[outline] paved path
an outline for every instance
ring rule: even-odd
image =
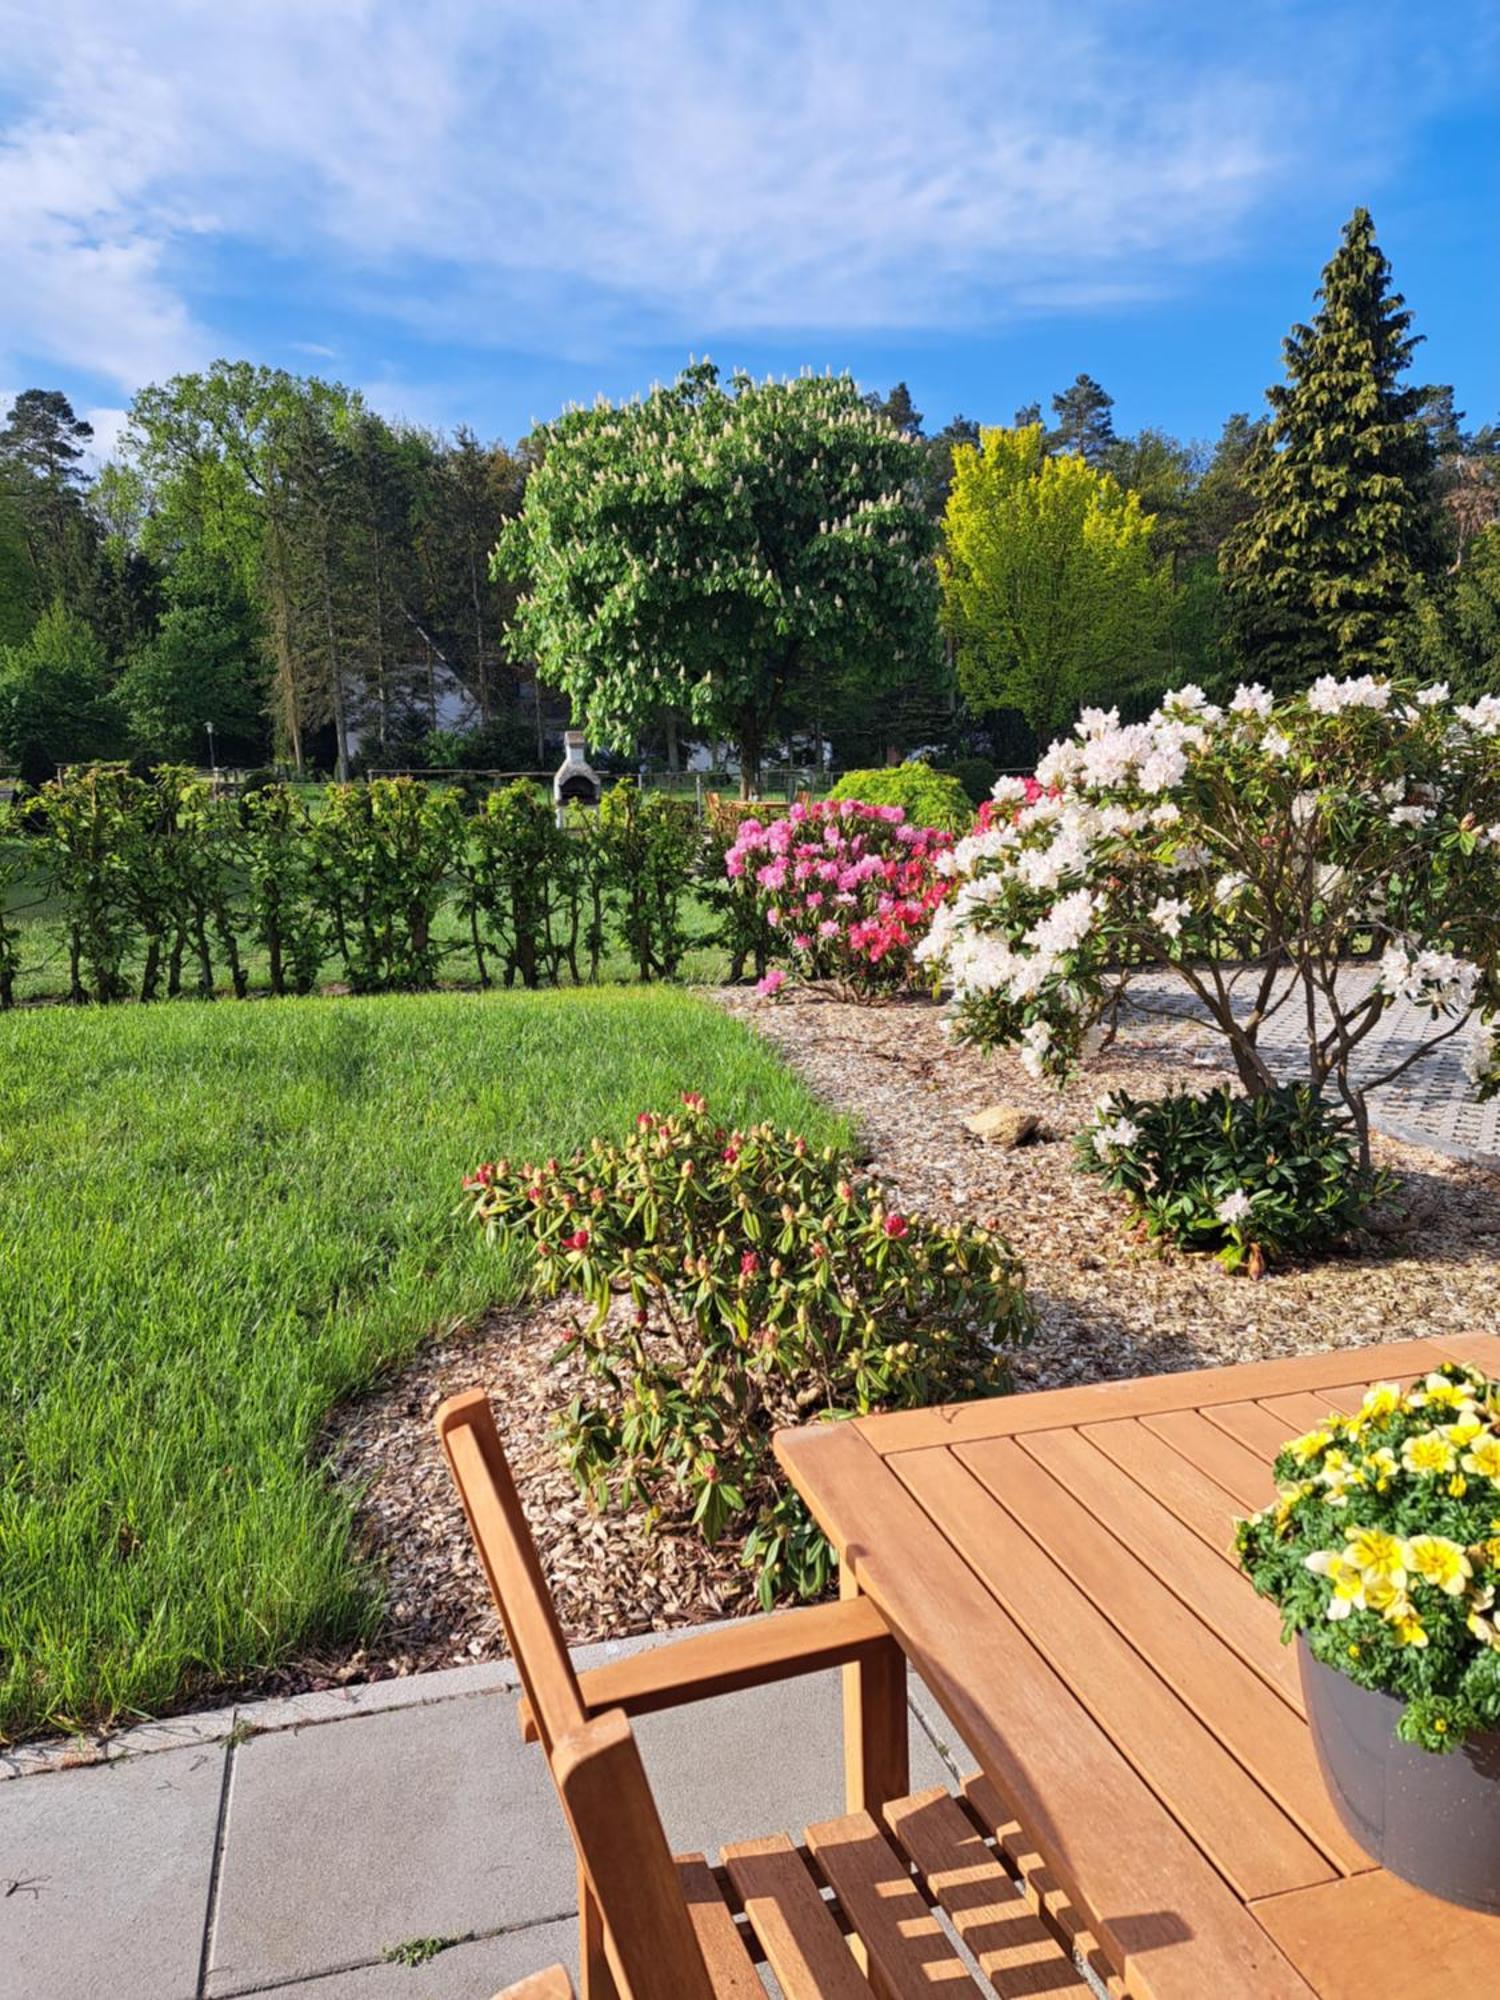
[[[1462,1068],[1472,1029],[1465,1029],[1415,1064],[1393,1083],[1376,1090],[1370,1100],[1373,1125],[1389,1135],[1489,1165],[1500,1165],[1500,1099],[1478,1104]],[[1149,1014],[1132,1008],[1122,1020],[1122,1034],[1166,1043],[1192,1056],[1218,1057],[1224,1046],[1191,993],[1172,975],[1157,973],[1140,977],[1131,988]],[[1435,1032],[1431,1015],[1404,1002],[1388,1009],[1355,1058],[1355,1078],[1379,1074],[1416,1051]],[[1274,1070],[1292,1077],[1303,1072],[1302,1024],[1291,1002],[1263,1026],[1260,1042]],[[1374,968],[1360,967],[1343,974],[1349,993],[1361,996],[1373,984]]]
[[[575,1964],[573,1852],[538,1749],[521,1744],[514,1714],[515,1678],[507,1662],[149,1724],[115,1739],[108,1761],[73,1769],[58,1751],[0,1755],[0,1995],[5,2000],[214,2000],[271,1992],[290,2000],[486,2000],[507,1983],[558,1959]],[[674,1850],[714,1850],[728,1840],[803,1826],[843,1810],[837,1671],[638,1721],[637,1730]],[[912,1684],[912,1785],[953,1782],[940,1716]],[[389,1956],[422,1940],[454,1940],[420,1966]],[[580,1668],[634,1648],[622,1644],[580,1650]]]

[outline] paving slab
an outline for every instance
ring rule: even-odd
[[[35,1776],[0,1788],[0,2000],[188,2000],[197,1988],[227,1754],[225,1748],[196,1744],[84,1770]]]
[[[1479,1104],[1464,1071],[1465,1051],[1474,1031],[1468,1028],[1424,1054],[1418,1054],[1447,1025],[1407,1001],[1398,1001],[1388,1007],[1354,1057],[1351,1070],[1357,1083],[1373,1089],[1368,1105],[1373,1129],[1466,1161],[1492,1167],[1500,1165],[1500,1098]],[[1121,1021],[1122,1032],[1144,1037],[1188,1058],[1227,1062],[1223,1045],[1205,1010],[1173,975],[1153,970],[1135,978]],[[1286,1005],[1262,1025],[1258,1043],[1273,1073],[1292,1080],[1305,1073],[1304,1024],[1295,1005]],[[1339,980],[1340,995],[1354,1003],[1373,991],[1378,969],[1369,963],[1345,967]],[[1250,982],[1241,976],[1231,998],[1238,1015],[1250,1006]],[[1388,1083],[1374,1082],[1409,1060],[1412,1066]]]
[[[521,1742],[508,1694],[476,1694],[433,1705],[415,1706],[254,1737],[234,1751],[206,1992],[214,1997],[377,1959],[383,1951],[414,1937],[457,1936],[563,1916],[576,1906],[572,1848],[542,1758]]]
[[[507,1985],[560,1961],[577,1977],[577,1925],[572,1919],[535,1926],[451,1947],[419,1966],[389,1962],[357,1967],[274,1990],[277,2000],[489,2000]]]
[[[690,1707],[639,1717],[633,1725],[673,1852],[713,1851],[727,1843],[776,1831],[800,1836],[806,1825],[844,1812],[841,1680],[836,1670],[776,1685],[751,1689]],[[910,1720],[912,1788],[950,1782],[950,1775],[920,1724]]]

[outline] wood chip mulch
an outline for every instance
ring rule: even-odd
[[[1380,1138],[1376,1157],[1403,1177],[1400,1203],[1380,1233],[1317,1267],[1279,1270],[1260,1282],[1226,1276],[1211,1260],[1162,1254],[1126,1235],[1120,1211],[1095,1182],[1073,1170],[1071,1140],[1104,1090],[1122,1086],[1137,1094],[1225,1080],[1187,1030],[1130,1025],[1068,1090],[1032,1083],[1010,1057],[985,1057],[947,1042],[937,1007],[919,1000],[866,1008],[806,993],[772,1006],[737,990],[714,996],[768,1037],[823,1100],[849,1114],[871,1166],[904,1208],[996,1223],[1022,1255],[1040,1326],[1014,1367],[1019,1390],[1396,1339],[1489,1329],[1500,1321],[1500,1174]],[[621,1514],[593,1515],[559,1465],[547,1427],[578,1386],[573,1368],[547,1365],[568,1331],[573,1309],[558,1304],[504,1309],[429,1346],[399,1375],[337,1412],[326,1443],[332,1472],[355,1487],[361,1543],[387,1577],[387,1616],[369,1647],[276,1675],[278,1687],[318,1686],[498,1657],[504,1646],[433,1436],[431,1416],[444,1396],[476,1384],[490,1391],[567,1634],[575,1641],[619,1637],[750,1612],[755,1600],[732,1551],[706,1552],[691,1535],[651,1533]],[[963,1118],[997,1101],[1040,1115],[1040,1139],[1011,1151],[982,1145],[965,1131]]]

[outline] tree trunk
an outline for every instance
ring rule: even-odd
[[[337,746],[336,777],[341,784],[347,782],[349,775],[349,751],[347,717],[342,667],[337,640],[331,577],[326,548],[321,565],[324,620],[328,654],[329,679]]]
[[[752,707],[748,707],[741,713],[738,742],[740,765],[740,798],[746,801],[757,794],[760,782],[762,758],[762,737],[760,717]]]

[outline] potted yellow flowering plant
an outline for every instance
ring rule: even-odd
[[[1282,1609],[1285,1639],[1296,1638],[1304,1695],[1322,1772],[1340,1816],[1354,1837],[1389,1870],[1448,1900],[1500,1913],[1500,1383],[1463,1364],[1447,1363],[1411,1387],[1379,1382],[1352,1415],[1332,1413],[1322,1425],[1286,1445],[1275,1461],[1278,1500],[1237,1527],[1238,1558],[1257,1589]]]

